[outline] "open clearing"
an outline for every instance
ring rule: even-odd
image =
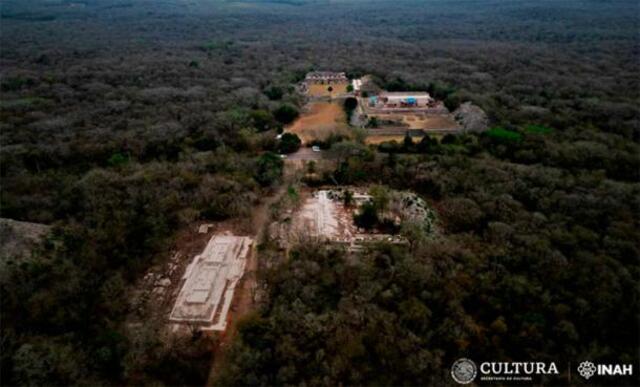
[[[454,129],[459,127],[456,121],[449,115],[430,115],[422,113],[394,113],[392,114],[369,114],[370,117],[375,117],[380,120],[391,120],[408,126],[409,129],[423,129],[427,130],[432,129]]]
[[[387,135],[389,136],[381,135],[373,135],[371,136],[367,136],[365,140],[365,144],[370,144],[377,145],[382,143],[385,142],[395,141],[399,143],[403,143],[404,139],[405,136],[399,135]]]
[[[293,227],[296,233],[301,235],[330,240],[339,241],[349,241],[356,232],[356,228],[353,222],[352,214],[341,204],[329,197],[330,192],[325,190],[316,191],[305,202],[293,220]]]
[[[269,230],[271,238],[283,249],[289,248],[293,244],[307,243],[311,239],[340,244],[346,247],[351,251],[359,251],[365,244],[384,240],[393,243],[406,243],[405,239],[401,236],[388,234],[375,229],[367,230],[359,228],[354,221],[354,216],[362,204],[371,200],[371,196],[365,193],[354,190],[350,191],[352,195],[352,205],[347,206],[344,202],[345,191],[341,190],[322,190],[302,192],[304,199],[299,207],[292,211],[285,214],[278,220],[271,224]]]
[[[34,247],[36,247],[50,230],[50,226],[42,224],[18,221],[5,218],[0,218],[0,258],[7,258],[28,257]]]
[[[310,103],[308,109],[291,125],[285,129],[285,132],[295,133],[299,136],[304,144],[316,140],[324,140],[332,133],[342,134],[347,136],[351,135],[346,122],[346,114],[340,105],[336,103],[322,102]]]
[[[329,96],[332,97],[343,94],[347,93],[347,89],[348,83],[342,84],[313,84],[308,86],[308,95],[315,97]],[[333,91],[329,91],[329,87],[331,87]]]

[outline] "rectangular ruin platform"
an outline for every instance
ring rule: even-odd
[[[202,326],[202,330],[211,330],[222,331],[226,328],[227,316],[233,297],[235,286],[243,275],[246,262],[253,243],[252,238],[234,236],[214,235],[211,239],[202,253],[196,256],[187,268],[183,277],[184,282],[170,316],[171,322],[189,324]]]
[[[301,207],[293,216],[288,233],[281,228],[274,233],[282,246],[287,246],[289,242],[303,243],[310,238],[345,246],[352,251],[360,250],[364,245],[383,241],[396,244],[403,244],[407,241],[402,236],[382,233],[372,230],[368,231],[357,227],[354,221],[354,216],[357,212],[359,207],[373,199],[371,195],[356,191],[351,191],[352,206],[344,206],[344,191],[338,190],[318,190],[305,200]]]
[[[330,198],[330,191],[321,190],[316,192],[309,198],[305,202],[293,222],[294,230],[299,234],[303,236],[328,240],[339,242],[342,241],[349,241],[355,232],[355,228],[352,224],[352,220],[349,215],[337,201]]]

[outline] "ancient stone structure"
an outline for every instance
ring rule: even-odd
[[[204,251],[195,257],[187,268],[183,277],[184,282],[170,316],[171,322],[191,324],[202,326],[202,330],[213,330],[222,331],[226,328],[227,316],[233,297],[235,287],[243,274],[247,258],[250,253],[253,239],[246,237],[219,235],[214,235],[208,243]]]

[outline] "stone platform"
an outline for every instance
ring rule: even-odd
[[[202,253],[194,257],[193,261],[189,264],[182,278],[184,282],[170,316],[171,322],[195,325],[201,326],[203,330],[223,331],[226,327],[228,313],[233,297],[235,286],[243,275],[246,261],[250,253],[253,240],[247,237],[220,235],[214,235],[211,239]]]

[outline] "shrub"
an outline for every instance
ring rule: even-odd
[[[120,153],[115,153],[109,158],[108,163],[109,165],[115,167],[126,164],[129,160],[126,156]]]
[[[488,137],[501,140],[514,141],[519,141],[522,139],[522,135],[519,133],[505,129],[501,127],[494,127],[487,131],[486,134]]]
[[[254,179],[263,186],[269,186],[275,183],[281,176],[284,163],[279,156],[271,152],[266,152],[258,158],[256,171],[254,175]]]
[[[279,123],[274,119],[273,113],[263,109],[255,110],[250,113],[250,116],[254,127],[259,131],[266,131],[278,127]]]
[[[291,133],[286,133],[282,135],[282,136],[278,145],[278,151],[281,153],[286,154],[295,152],[299,149],[301,145],[301,141],[299,137],[295,134]]]
[[[350,97],[348,98],[346,98],[344,102],[344,107],[345,111],[350,112],[351,112],[356,108],[358,103],[356,98]]]
[[[283,97],[284,93],[284,92],[280,87],[274,86],[273,85],[268,87],[264,90],[264,94],[271,100],[279,100]]]
[[[375,227],[379,221],[377,213],[376,206],[371,202],[367,202],[362,205],[358,214],[354,215],[354,221],[357,226],[361,228],[367,229],[371,229]]]
[[[288,104],[283,104],[279,108],[275,110],[274,115],[277,120],[283,124],[288,124],[294,121],[299,115],[299,111],[293,106]]]

